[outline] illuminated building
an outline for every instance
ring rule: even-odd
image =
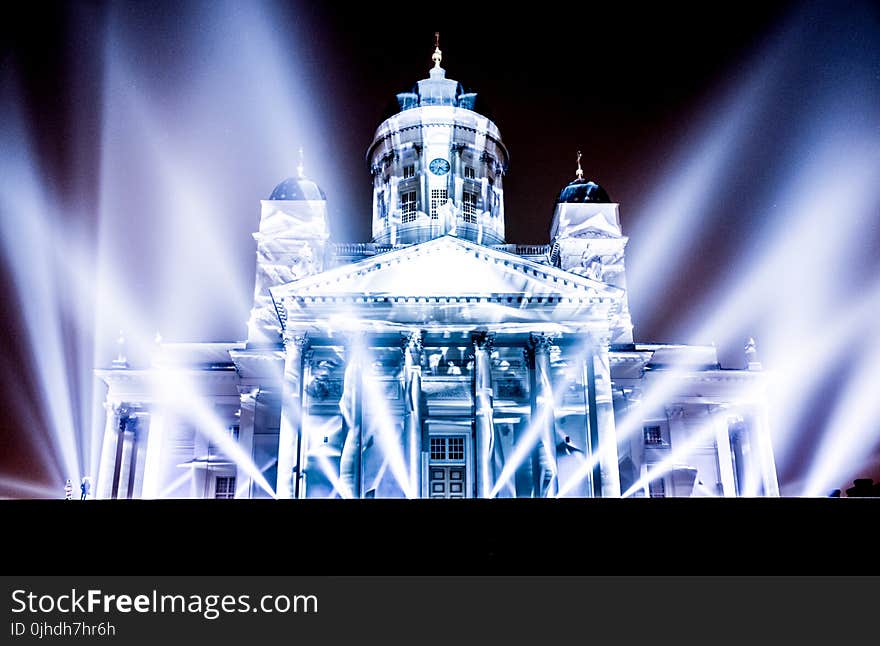
[[[106,423],[96,493],[100,498],[173,497],[388,498],[691,496],[779,495],[763,400],[763,376],[751,345],[749,370],[721,370],[713,347],[633,344],[625,277],[625,246],[617,205],[599,185],[585,180],[578,155],[577,177],[560,191],[546,245],[506,243],[503,183],[509,158],[496,124],[481,114],[477,96],[445,76],[438,47],[430,74],[410,92],[397,94],[399,110],[380,125],[367,153],[373,184],[371,243],[331,243],[325,194],[303,171],[279,184],[263,204],[257,242],[256,286],[246,342],[223,344],[160,344],[149,369],[131,369],[122,350],[113,368],[97,371],[108,387]]]

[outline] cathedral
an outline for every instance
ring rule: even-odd
[[[371,242],[335,243],[330,239],[326,194],[300,170],[263,200],[256,239],[256,279],[246,341],[233,343],[158,343],[149,367],[130,367],[122,352],[109,368],[95,371],[106,386],[105,420],[95,493],[97,498],[468,498],[776,496],[779,492],[763,394],[764,377],[752,342],[746,347],[748,369],[721,369],[714,347],[634,343],[627,297],[624,237],[617,205],[603,188],[584,177],[579,153],[575,178],[560,190],[546,243],[520,244],[506,242],[504,189],[509,155],[495,123],[480,113],[479,97],[445,75],[438,45],[428,77],[397,96],[396,111],[380,124],[367,153],[373,188]]]

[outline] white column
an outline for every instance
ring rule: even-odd
[[[108,499],[112,497],[112,486],[115,467],[118,434],[120,403],[108,399],[104,404],[106,418],[104,435],[102,443],[102,448],[95,491],[95,498],[100,499]]]
[[[133,463],[135,439],[136,418],[132,416],[126,424],[126,430],[120,432],[118,441],[122,443],[121,461],[119,467],[120,470],[116,497],[120,499],[126,499],[130,497],[129,492],[131,479],[134,477],[133,468]]]
[[[241,448],[249,458],[253,458],[253,444],[254,426],[256,402],[259,389],[255,387],[244,386],[239,387],[240,397],[239,436],[238,441]],[[252,480],[247,470],[238,464],[236,472],[235,498],[250,498]]]
[[[348,490],[340,493],[355,498],[362,497],[363,464],[362,397],[362,368],[361,355],[363,351],[362,339],[354,335],[346,349],[346,364],[340,408],[346,427],[346,434],[340,459],[340,481]]]
[[[477,462],[477,490],[476,494],[478,498],[489,498],[493,489],[497,475],[494,461],[495,447],[493,409],[493,390],[491,372],[492,335],[488,333],[474,335],[474,369],[475,417],[475,438]]]
[[[153,499],[160,497],[162,484],[161,479],[164,470],[162,462],[162,457],[165,440],[165,414],[157,403],[150,415],[150,421],[144,465],[144,471],[142,497],[146,499]]]
[[[729,427],[724,408],[718,408],[710,412],[715,433],[715,440],[723,497],[736,497],[736,483],[730,442]]]
[[[531,399],[532,423],[539,425],[539,440],[535,478],[535,497],[554,497],[558,490],[558,475],[556,457],[554,398],[552,384],[550,357],[551,342],[548,336],[533,333],[530,338],[530,347],[533,361]]]
[[[423,436],[421,412],[421,367],[422,347],[421,332],[414,332],[406,337],[404,353],[405,430],[405,456],[407,465],[411,497],[418,498],[422,495],[422,466]]]
[[[610,363],[607,343],[598,343],[591,358],[593,378],[591,386],[594,388],[600,457],[600,465],[602,496],[617,498],[621,497],[619,473],[618,455],[613,404],[613,393],[611,385]]]
[[[761,401],[757,406],[756,412],[753,418],[753,436],[756,440],[762,482],[764,489],[764,495],[770,497],[776,497],[780,495],[776,468],[770,435],[768,417],[765,402]]]
[[[285,356],[285,366],[281,397],[281,414],[278,453],[276,494],[279,499],[292,498],[294,493],[294,470],[296,466],[297,444],[302,418],[302,367],[303,351],[307,341],[306,335],[286,330],[284,334]]]

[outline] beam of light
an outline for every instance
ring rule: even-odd
[[[273,26],[272,7],[223,2],[207,7],[188,8],[181,20],[192,20],[183,44],[178,49],[175,65],[190,72],[188,84],[168,84],[167,75],[137,57],[138,34],[130,12],[122,6],[110,11],[105,45],[99,203],[98,275],[93,366],[105,365],[108,341],[124,328],[132,355],[137,347],[146,347],[158,327],[177,336],[195,322],[240,319],[243,324],[250,306],[250,290],[241,284],[243,276],[234,273],[233,248],[220,234],[244,227],[244,237],[258,220],[259,200],[277,180],[291,174],[296,164],[296,149],[303,144],[309,152],[309,169],[318,167],[321,138],[313,134],[323,131],[313,117],[311,95],[295,82],[300,75],[289,45]],[[222,187],[243,180],[241,170],[251,168],[250,177],[268,177],[267,183],[248,192],[247,208],[253,217],[241,217],[242,209]],[[200,306],[192,294],[206,283],[227,305],[222,318]],[[225,154],[230,150],[258,150],[255,158]],[[89,463],[97,464],[101,441],[93,441]],[[92,407],[100,413],[101,400],[96,390]],[[94,437],[103,435],[99,424],[92,424]],[[139,257],[132,262],[131,245],[136,244]],[[140,305],[143,301],[155,304],[149,309]],[[145,226],[143,216],[148,215],[152,224]],[[150,297],[152,281],[157,297]],[[243,238],[230,234],[230,241]]]
[[[351,498],[350,493],[340,479],[338,468],[333,468],[330,458],[341,458],[341,449],[329,444],[321,442],[313,442],[314,437],[328,437],[339,431],[339,418],[333,416],[325,418],[321,424],[316,426],[306,424],[305,420],[314,421],[315,417],[303,415],[304,422],[302,432],[306,434],[307,446],[302,467],[303,472],[308,474],[314,464],[319,472],[332,486],[332,491],[326,497],[333,498],[337,494],[343,498]],[[307,474],[306,489],[309,487]]]
[[[820,395],[817,391],[828,377],[827,371],[814,369],[816,365],[825,366],[832,365],[860,342],[860,336],[869,333],[871,323],[876,312],[880,310],[880,280],[876,280],[873,286],[866,290],[864,296],[845,309],[828,319],[821,333],[811,337],[809,345],[809,352],[797,351],[786,353],[779,351],[773,353],[774,377],[768,381],[768,400],[771,404],[771,428],[774,438],[774,450],[777,455],[784,455],[792,442],[797,440],[797,421],[805,411]],[[832,434],[835,428],[828,426]]]
[[[800,461],[804,412],[822,396],[817,390],[827,383],[829,373],[848,362],[859,330],[871,330],[877,311],[872,285],[864,290],[864,276],[871,276],[876,250],[870,247],[880,196],[880,148],[876,132],[877,87],[859,66],[853,66],[805,91],[810,100],[791,115],[786,129],[791,140],[780,172],[770,169],[778,187],[759,208],[764,230],[743,245],[740,257],[712,296],[691,309],[693,315],[682,324],[676,337],[693,342],[712,340],[720,345],[735,338],[757,337],[763,362],[779,374],[771,389],[771,424],[774,448],[780,463]],[[825,422],[813,420],[819,431],[847,442],[859,442],[853,434],[834,426],[842,417],[833,416]],[[833,43],[828,59],[852,64],[852,45]],[[872,306],[865,307],[866,291]],[[854,400],[846,393],[841,399]]]
[[[276,498],[274,489],[270,486],[261,471],[228,431],[228,424],[221,419],[212,408],[205,403],[196,385],[192,383],[191,374],[182,371],[164,369],[154,372],[154,387],[158,393],[162,404],[179,416],[190,419],[194,424],[196,431],[202,434],[227,457],[248,474],[251,479],[272,498]]]
[[[383,455],[389,462],[389,467],[394,478],[407,498],[414,498],[416,495],[410,482],[405,458],[403,453],[402,436],[395,423],[395,419],[391,412],[386,395],[379,386],[378,380],[374,378],[370,369],[370,357],[366,349],[355,343],[352,347],[352,360],[362,367],[361,383],[363,390],[363,405],[368,401],[370,414],[361,416],[369,426],[365,430],[373,434]]]
[[[772,41],[747,65],[752,71],[734,87],[728,88],[723,98],[705,110],[699,136],[689,136],[680,146],[682,151],[670,166],[667,176],[652,183],[658,187],[639,210],[645,214],[635,218],[636,226],[630,234],[627,283],[641,311],[651,312],[668,291],[658,286],[658,280],[672,281],[681,277],[675,266],[687,257],[679,253],[670,254],[669,249],[687,249],[710,221],[706,212],[713,208],[714,188],[724,185],[724,179],[741,151],[742,137],[771,97],[768,89],[775,84],[782,71],[785,52],[791,48],[790,35]]]
[[[844,266],[853,248],[863,237],[863,223],[880,195],[880,154],[855,141],[844,142],[835,137],[813,147],[815,162],[801,169],[784,191],[780,202],[787,205],[775,236],[769,236],[766,249],[759,249],[730,287],[719,290],[721,297],[702,308],[694,308],[696,324],[683,337],[692,340],[711,338],[720,345],[742,335],[757,311],[769,312],[769,318],[754,335],[763,340],[764,362],[778,371],[785,371],[775,383],[781,387],[782,402],[774,403],[773,437],[777,454],[784,460],[797,436],[796,414],[810,403],[809,384],[819,377],[814,370],[792,370],[807,358],[810,363],[833,364],[847,348],[828,333],[830,328],[838,327],[837,319],[843,319],[842,327],[852,327],[854,318],[846,311],[851,307],[864,314],[866,322],[876,313],[856,304],[839,307],[828,300],[838,292],[837,273],[815,270],[814,259],[820,258],[830,266]],[[828,167],[840,169],[841,176],[818,195],[810,188],[822,180]],[[828,221],[831,213],[848,213],[855,217]]]
[[[249,480],[245,480],[237,486],[235,496],[237,498],[245,498],[249,497],[249,491],[252,484]],[[258,466],[260,473],[265,474],[266,470],[270,468],[277,460],[275,458],[271,458],[263,464]]]
[[[529,421],[530,422],[520,439],[516,444],[512,453],[505,463],[490,494],[489,498],[495,498],[529,457],[541,438],[542,425],[547,422],[541,415]],[[551,386],[552,400],[549,404],[552,409],[552,417],[555,421],[556,411],[570,383],[564,379],[559,379]],[[578,365],[587,359],[593,351],[591,345],[588,344],[574,351],[569,359],[572,365]],[[574,485],[572,481],[578,479],[578,475],[574,474],[567,482],[566,491],[570,490]]]
[[[621,498],[628,498],[638,491],[644,489],[649,483],[670,473],[673,469],[686,463],[695,449],[705,445],[716,436],[716,426],[718,422],[714,414],[709,414],[706,420],[695,428],[689,429],[687,437],[683,441],[677,442],[675,446],[664,459],[654,464],[622,494]]]
[[[337,494],[344,499],[350,499],[353,497],[349,487],[339,478],[338,472],[329,461],[326,456],[322,454],[314,455],[315,461],[321,474],[331,483],[332,489],[327,498],[334,498]]]
[[[803,492],[805,496],[823,496],[858,472],[862,460],[871,455],[880,440],[880,399],[877,395],[876,378],[877,369],[880,364],[880,341],[874,340],[866,354],[858,358],[858,366],[848,375],[845,392],[834,404],[826,430],[816,448],[811,466],[808,470]],[[869,335],[876,324],[872,321],[872,325],[863,331]]]
[[[677,363],[664,370],[650,373],[645,376],[645,382],[643,386],[644,395],[638,405],[630,407],[619,420],[616,420],[615,428],[616,440],[618,445],[627,441],[637,432],[641,432],[646,412],[651,411],[668,403],[671,399],[682,387],[682,380],[693,370],[685,363]],[[560,490],[557,495],[562,497],[587,478],[605,456],[603,451],[610,451],[613,446],[607,445],[588,456]]]
[[[179,487],[191,481],[193,474],[191,470],[186,470],[172,481],[172,482],[163,488],[158,497],[159,499],[163,499],[167,498],[176,492]]]
[[[192,325],[194,304],[205,310],[205,322],[245,319],[250,306],[240,275],[227,274],[238,264],[230,251],[254,229],[259,211],[258,197],[266,195],[273,184],[294,172],[297,147],[304,146],[309,152],[309,169],[316,167],[325,143],[312,98],[296,58],[302,44],[289,41],[290,33],[276,29],[277,6],[219,2],[210,5],[188,7],[178,15],[182,33],[163,35],[159,40],[175,50],[174,71],[186,77],[182,82],[138,56],[143,45],[138,14],[122,6],[112,8],[108,19],[103,109],[99,245],[100,277],[122,273],[128,288],[154,294],[153,325],[180,339],[180,329],[206,336]],[[125,325],[111,319],[119,313],[111,293],[99,306],[97,339],[108,338]],[[136,266],[153,265],[149,271],[130,271],[129,239],[137,235],[141,255]],[[224,288],[209,301],[200,285],[214,283],[215,276],[221,276]],[[220,301],[224,302],[225,317],[212,316]],[[247,181],[262,177],[265,183],[249,187]],[[223,188],[237,184],[236,193]],[[229,316],[231,308],[241,314]]]
[[[33,482],[7,477],[0,477],[0,498],[7,499],[29,498],[52,499],[64,498],[63,488],[59,487],[49,487],[42,483]],[[75,483],[75,493],[79,490]]]
[[[0,236],[18,296],[18,302],[26,330],[28,347],[34,374],[38,384],[41,405],[45,407],[54,456],[54,478],[61,482],[69,478],[77,482],[83,474],[75,420],[82,419],[69,387],[69,359],[60,322],[66,314],[61,307],[58,262],[54,244],[58,239],[58,231],[54,224],[58,214],[57,206],[46,193],[32,154],[33,144],[28,138],[26,125],[13,97],[0,105],[0,139],[4,153],[0,157]],[[4,86],[15,82],[4,74]]]
[[[159,246],[161,264],[150,271],[150,279],[161,282],[161,288],[155,300],[159,303],[158,312],[149,312],[154,329],[159,326],[184,327],[179,313],[185,313],[187,320],[208,322],[208,312],[194,311],[200,293],[199,284],[222,286],[222,290],[213,289],[234,319],[243,320],[250,307],[249,290],[243,283],[243,276],[235,271],[234,254],[221,238],[222,227],[217,226],[218,215],[224,212],[216,198],[217,192],[214,179],[201,174],[191,151],[183,151],[168,142],[168,131],[151,111],[152,100],[129,82],[138,75],[121,62],[126,58],[122,45],[112,40],[108,48],[108,72],[105,87],[107,120],[119,119],[124,115],[125,123],[105,127],[125,130],[125,142],[137,141],[142,163],[148,167],[154,191],[142,198],[154,204],[153,225],[145,231],[141,243],[147,251],[152,246]],[[107,167],[103,168],[100,215],[102,228],[118,227],[125,221],[130,197],[124,180],[114,177],[118,170],[109,166],[120,161],[111,158],[122,153],[111,146],[104,153]],[[124,245],[105,241],[102,256],[103,263],[99,276],[101,282],[120,272],[134,274],[128,268],[130,258]],[[125,329],[132,314],[120,309],[119,302],[125,292],[110,291],[109,286],[99,282],[99,295],[109,300],[100,304],[104,317],[99,321],[112,320],[112,327]],[[142,222],[131,222],[130,228],[133,233],[145,227]],[[134,282],[125,286],[126,290],[149,289]],[[116,236],[132,235],[120,231]]]

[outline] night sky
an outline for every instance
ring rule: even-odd
[[[705,308],[774,228],[777,180],[812,155],[810,133],[827,119],[827,123],[880,123],[880,11],[869,2],[787,3],[537,3],[520,12],[502,4],[396,3],[153,3],[51,2],[3,8],[0,25],[3,107],[15,106],[27,127],[30,149],[47,196],[96,261],[90,270],[109,266],[144,309],[147,327],[170,341],[237,340],[246,335],[239,302],[252,291],[258,205],[284,177],[295,174],[296,148],[305,147],[307,173],[327,193],[335,241],[369,241],[371,189],[365,151],[392,98],[428,74],[435,30],[440,32],[446,74],[484,98],[512,156],[504,190],[509,242],[546,243],[556,194],[574,175],[576,150],[582,150],[585,176],[601,184],[620,206],[630,270],[650,254],[679,185],[674,178],[713,132],[737,115],[722,110],[760,68],[778,63],[777,74],[759,86],[760,111],[736,132],[735,149],[702,189],[706,195],[694,217],[700,231],[667,248],[667,270],[630,282],[630,301],[637,342],[709,342],[713,339],[684,338],[693,303]],[[3,255],[0,353],[10,386],[0,425],[0,474],[49,483],[51,475],[23,434],[46,435],[33,354],[24,340],[26,298],[13,279],[19,259]],[[65,359],[76,398],[88,401],[90,387],[73,377],[87,373],[98,329],[97,356],[110,359],[116,324],[93,319],[61,324],[71,345]],[[880,273],[876,191],[861,243],[848,255],[847,294],[856,294]],[[209,203],[219,257],[208,251],[192,271],[179,271],[183,255],[199,248],[199,224],[167,234],[193,219],[187,209]],[[742,342],[766,323],[767,313],[756,309],[718,350],[726,367],[742,367]],[[155,175],[155,150],[187,170],[174,194],[191,189],[195,197],[184,205],[166,190],[175,180]],[[827,402],[839,397],[850,364],[842,359],[826,367],[829,382],[816,398]],[[130,124],[141,117],[130,96],[148,106],[152,141]],[[802,461],[792,458],[781,463],[782,480],[798,480]],[[821,433],[822,423],[813,421],[803,427],[810,438]],[[220,264],[232,275],[228,287],[215,278]],[[0,154],[16,158],[24,152],[7,146]],[[774,61],[766,52],[783,52],[786,60]],[[271,33],[275,49],[263,47]],[[63,291],[65,271],[56,271]],[[803,418],[816,418],[815,406]]]

